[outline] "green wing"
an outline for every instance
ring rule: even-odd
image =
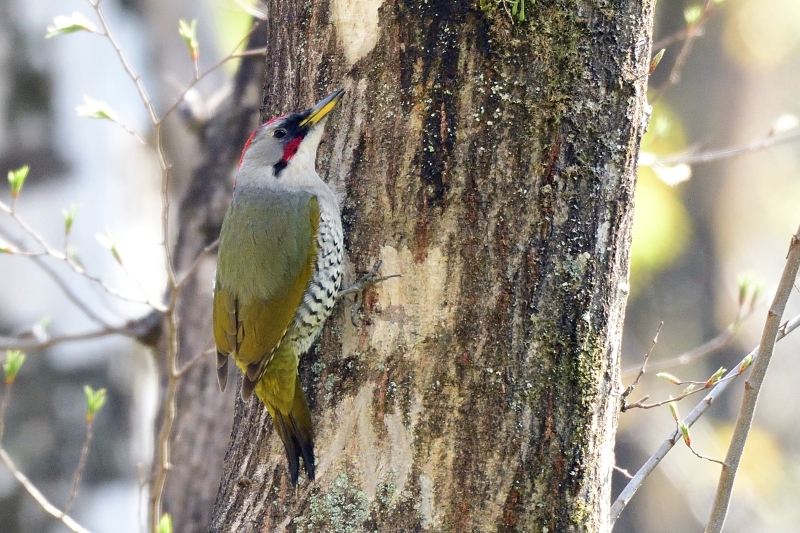
[[[217,348],[220,385],[224,389],[227,373],[227,356],[232,355],[245,373],[242,395],[249,397],[291,324],[312,276],[317,253],[316,238],[319,222],[319,207],[316,197],[308,193],[284,193],[262,198],[263,192],[244,190],[236,194],[223,224],[220,240],[213,310],[214,335]],[[294,379],[285,384],[285,394],[294,397]]]

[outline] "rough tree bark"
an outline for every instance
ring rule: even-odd
[[[301,373],[316,423],[317,481],[291,488],[281,445],[261,404],[237,400],[233,429],[209,531],[460,531],[605,531],[619,398],[618,356],[626,295],[633,192],[639,142],[647,120],[645,92],[653,10],[653,0],[590,1],[542,0],[527,4],[524,23],[508,15],[506,1],[339,0],[286,2],[267,0],[264,27],[268,49],[262,118],[305,107],[337,87],[348,93],[330,118],[317,163],[321,175],[341,191],[347,250],[354,270],[363,271],[382,258],[384,274],[402,274],[367,291],[360,326],[353,327],[346,305],[338,307],[317,347],[301,361]],[[187,513],[168,498],[166,508],[181,517]],[[188,423],[178,439],[199,438]],[[203,339],[208,329],[193,323]],[[208,377],[201,387],[215,387]]]

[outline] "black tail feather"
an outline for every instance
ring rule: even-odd
[[[294,402],[290,413],[283,413],[276,409],[272,410],[274,426],[283,443],[286,453],[292,485],[297,485],[299,476],[299,460],[302,456],[304,469],[309,480],[315,480],[315,460],[313,446],[314,435],[310,412],[298,376],[295,386]]]

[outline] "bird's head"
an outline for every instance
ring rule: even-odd
[[[239,176],[253,172],[261,176],[266,176],[280,180],[284,176],[310,172],[315,175],[315,161],[317,148],[320,142],[326,117],[338,102],[345,90],[338,90],[320,101],[312,108],[299,112],[277,117],[266,122],[253,132],[244,147],[239,164]]]

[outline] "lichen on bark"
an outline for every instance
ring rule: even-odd
[[[210,531],[223,531],[251,522],[268,531],[605,531],[616,415],[617,365],[627,276],[633,190],[638,145],[645,123],[644,85],[650,38],[652,1],[582,3],[554,0],[528,4],[525,23],[509,21],[499,9],[485,11],[471,1],[429,2],[393,0],[378,7],[379,33],[370,50],[344,54],[341,16],[333,26],[326,2],[270,3],[265,29],[272,54],[267,69],[264,109],[279,112],[299,107],[334,88],[346,88],[342,108],[331,116],[317,163],[321,174],[343,194],[342,208],[350,263],[360,271],[382,258],[385,272],[403,275],[372,288],[363,297],[362,325],[354,327],[344,306],[337,309],[317,348],[300,361],[317,429],[318,481],[290,488],[280,448],[259,405],[240,403]]]

